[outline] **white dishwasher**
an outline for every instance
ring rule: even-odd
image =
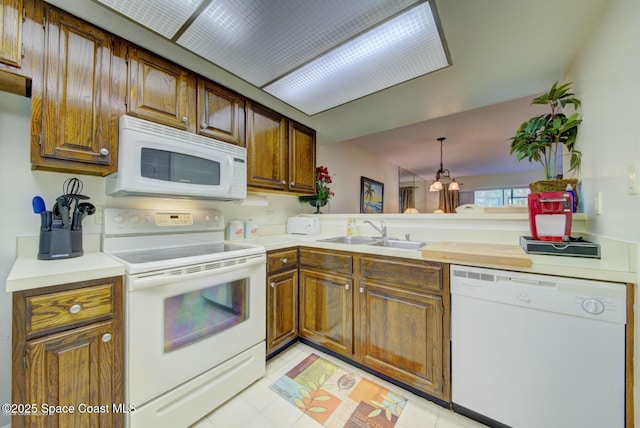
[[[625,419],[625,350],[626,290],[624,285],[618,284],[451,265],[452,402],[456,411],[494,426],[510,426],[516,428],[623,428]]]

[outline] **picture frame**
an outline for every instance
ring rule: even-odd
[[[384,201],[384,183],[362,176],[361,177],[360,204],[360,213],[377,214],[383,213]]]

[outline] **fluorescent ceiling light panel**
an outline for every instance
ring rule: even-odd
[[[308,114],[312,115],[411,79],[448,66],[448,61],[435,21],[428,3],[423,3],[340,46],[263,88],[267,92]]]
[[[262,87],[372,27],[405,10],[420,0],[281,0],[277,1],[257,0],[213,0],[177,40],[178,44],[258,87]]]
[[[182,0],[178,1],[174,0],[95,0],[167,38],[171,39],[197,9],[203,0]]]

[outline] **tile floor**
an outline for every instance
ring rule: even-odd
[[[397,428],[480,428],[485,426],[448,410],[354,367],[349,366],[344,362],[301,343],[297,343],[267,362],[265,377],[250,386],[241,393],[196,423],[190,428],[323,428],[316,421],[304,414],[269,388],[278,378],[290,370],[311,353],[315,353],[339,365],[357,373],[407,397],[408,401],[396,425]]]

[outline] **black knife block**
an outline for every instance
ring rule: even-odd
[[[75,230],[64,226],[54,223],[49,230],[40,230],[39,251],[37,258],[40,260],[54,260],[58,259],[78,257],[83,255],[82,239],[83,240],[81,227]]]

